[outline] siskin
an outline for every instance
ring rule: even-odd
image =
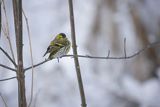
[[[51,41],[49,46],[48,47],[46,52],[45,52],[44,56],[49,53],[50,53],[49,57],[47,58],[51,60],[51,59],[58,58],[58,59],[62,56],[67,54],[69,52],[71,44],[70,41],[69,41],[64,33],[61,33],[57,35],[53,41]]]

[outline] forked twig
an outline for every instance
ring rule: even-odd
[[[113,59],[118,60],[119,58],[119,60],[123,59],[121,60],[125,59],[129,59],[133,58],[138,55],[145,51],[146,50],[151,49],[149,48],[153,48],[159,46],[160,46],[160,42],[156,42],[148,45],[144,48],[138,51],[131,55],[129,55],[125,57],[126,56],[118,57],[111,57],[110,55],[110,51],[108,51],[108,55],[105,57],[94,56],[86,55],[77,55],[77,57],[85,58],[92,59],[103,59],[101,60],[105,59],[106,61],[106,59],[110,60],[108,59]],[[51,60],[47,59],[43,61],[32,66],[34,67],[34,68],[39,66]],[[4,68],[14,71],[17,71],[15,69],[8,67],[4,65],[0,64],[0,66],[4,66]],[[66,57],[71,57],[72,58],[76,55],[65,55],[60,58]],[[31,69],[33,67],[31,66],[24,69],[25,73],[26,71]]]
[[[145,51],[146,50],[150,48],[152,48],[156,46],[159,46],[160,44],[160,42],[157,42],[153,43],[138,51],[131,55],[124,57],[125,56],[119,57],[108,57],[110,55],[110,51],[108,51],[108,53],[107,57],[100,57],[95,56],[83,55],[77,55],[77,57],[85,58],[94,59],[106,59],[104,60],[109,59],[129,59],[133,58],[138,55]],[[34,68],[39,66],[51,60],[45,60],[37,64],[33,65]],[[14,71],[17,71],[15,69],[8,67],[4,65],[0,64],[0,66],[1,66],[7,69]],[[16,78],[17,77],[10,77],[12,78],[8,78],[1,80],[0,81],[4,81]],[[75,56],[73,55],[65,55],[60,58],[66,57],[70,57],[72,58]],[[31,66],[24,69],[25,72],[33,67]]]
[[[110,56],[110,50],[108,51],[108,55],[103,57],[99,56],[84,55],[64,55],[61,57],[60,58],[66,57],[70,57],[73,58],[74,56],[82,58],[95,59],[103,59],[101,60],[105,59],[103,60],[109,59],[107,60],[112,59],[118,60],[119,58],[120,60],[123,59],[130,59],[140,54],[146,50],[152,48],[157,47],[155,46],[160,46],[160,42],[156,42],[148,45],[144,48],[143,48],[140,50],[131,55],[125,56],[116,57]],[[51,60],[45,60],[37,64],[33,65],[33,67],[37,67]],[[32,68],[32,66],[28,67],[23,70],[26,71]]]
[[[102,56],[97,56],[83,55],[77,55],[75,56],[83,58],[96,59],[129,59],[134,57],[140,54],[146,50],[152,48],[157,47],[155,46],[160,46],[160,42],[156,42],[148,45],[144,48],[138,51],[131,55],[126,56],[122,56],[118,57],[111,56],[107,57],[109,56],[100,57]],[[60,58],[65,57],[73,57],[76,55],[65,55]]]

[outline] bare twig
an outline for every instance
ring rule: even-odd
[[[146,50],[151,49],[149,48],[153,48],[157,46],[160,46],[160,42],[156,42],[148,45],[144,48],[143,48],[140,50],[131,55],[126,56],[116,57],[108,56],[110,57],[106,56],[103,57],[99,56],[95,56],[83,55],[65,55],[60,58],[65,57],[74,57],[75,56],[83,58],[96,59],[129,59],[134,57],[140,54]]]
[[[9,30],[9,26],[8,19],[6,11],[5,4],[4,0],[2,0],[4,13],[5,13],[6,24],[6,28],[5,29],[4,34],[6,37],[8,41],[11,53],[13,60],[15,63],[15,59],[13,50],[10,37]]]
[[[25,86],[25,78],[23,64],[23,32],[22,27],[23,29],[22,22],[23,22],[22,19],[22,0],[12,0],[13,2],[13,7],[14,19],[15,31],[16,35],[16,39],[17,55],[17,60],[18,64],[17,71],[18,89],[18,99],[19,107],[27,107]]]
[[[37,64],[33,65],[33,69],[34,68],[39,66],[51,60],[45,60]],[[24,69],[25,72],[30,69],[32,68],[32,66],[28,67]]]
[[[81,98],[81,105],[82,107],[86,107],[87,106],[85,96],[83,85],[81,74],[80,66],[79,63],[77,55],[77,50],[76,39],[75,30],[74,19],[73,4],[72,0],[68,0],[69,4],[69,8],[70,18],[71,31],[72,45],[74,57],[75,66],[76,70],[77,76],[79,87],[80,94]]]
[[[0,92],[0,97],[1,97],[3,102],[5,106],[6,107],[8,107],[7,103],[5,99],[1,93]]]
[[[16,69],[14,69],[5,65],[1,64],[0,65],[0,66],[9,70],[17,72],[16,71]]]
[[[106,60],[107,58],[108,60],[111,59],[119,60],[123,59],[121,60],[125,59],[129,59],[133,58],[138,55],[145,51],[146,50],[150,49],[151,48],[155,48],[156,46],[160,46],[160,42],[156,42],[148,45],[144,48],[143,48],[140,50],[131,55],[126,56],[122,56],[118,57],[110,56],[110,50],[108,51],[108,55],[103,57],[99,56],[85,55],[64,55],[61,57],[59,58],[67,57],[71,57],[72,58],[76,56],[77,57],[83,58],[94,59]],[[33,67],[37,67],[51,60],[45,60],[37,64],[33,65]],[[26,71],[32,68],[32,66],[28,67],[23,70]]]
[[[32,47],[31,38],[29,26],[28,20],[26,14],[25,16],[25,12],[22,10],[25,20],[27,28],[29,41],[30,51],[31,58],[32,70],[32,74],[31,87],[31,96],[28,106],[29,107],[31,106],[33,97],[33,90],[34,86],[33,88],[34,84],[34,69],[33,64],[34,66],[33,61]]]
[[[12,60],[12,59],[6,51],[1,47],[0,48],[0,49],[7,57],[13,64],[17,69],[17,66],[14,60]]]
[[[0,81],[5,81],[17,78],[16,76],[12,77],[3,79],[0,79]]]

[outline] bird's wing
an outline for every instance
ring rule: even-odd
[[[48,53],[54,52],[62,47],[63,46],[59,46],[59,44],[56,44],[48,46],[47,50],[43,56],[44,56]]]
[[[57,55],[57,52],[61,50],[64,46],[62,47],[63,46],[58,46],[54,45],[56,46],[51,47],[51,49],[49,57],[50,58],[52,59],[52,56],[53,58],[56,53]]]
[[[66,45],[64,45],[60,43],[55,43],[55,46],[62,48],[65,46]]]

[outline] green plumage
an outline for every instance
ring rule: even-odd
[[[48,59],[58,58],[62,56],[67,54],[69,52],[71,44],[70,41],[69,41],[64,33],[61,33],[57,35],[53,41],[52,40],[49,46],[48,46],[47,50],[44,55],[44,56],[49,53],[51,54],[49,56]]]

